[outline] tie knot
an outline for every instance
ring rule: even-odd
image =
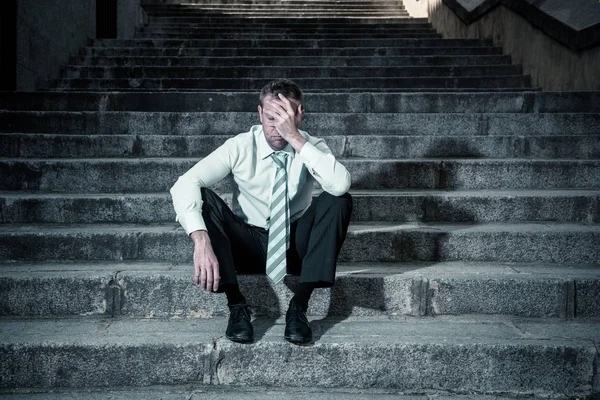
[[[272,152],[272,157],[278,168],[282,168],[285,169],[286,165],[287,157],[287,153],[283,152],[274,152],[273,154]]]

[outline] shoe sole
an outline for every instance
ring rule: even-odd
[[[298,337],[284,336],[285,340],[286,340],[291,343],[296,344],[307,344],[311,342],[312,341],[312,337],[311,337],[307,339]]]
[[[228,340],[238,343],[246,343],[251,342],[255,339],[254,338],[240,337],[234,337],[226,336]]]

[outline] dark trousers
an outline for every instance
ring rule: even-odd
[[[312,282],[317,287],[332,286],[334,282],[337,258],[346,235],[352,210],[352,200],[350,194],[337,197],[324,192],[315,199],[302,217],[292,223],[290,227],[290,248],[287,252],[287,273],[300,276],[300,282]],[[246,224],[242,219],[235,215],[223,200],[210,189],[201,188],[203,203],[202,213],[212,245],[220,267],[221,286],[238,283],[236,274],[266,274],[266,256],[268,241],[268,230]]]

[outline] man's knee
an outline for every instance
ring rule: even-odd
[[[344,213],[350,214],[352,210],[352,197],[349,193],[339,196],[334,196],[324,191],[319,197],[319,203],[331,210],[338,210]]]

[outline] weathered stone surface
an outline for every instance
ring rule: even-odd
[[[448,136],[458,137],[479,136],[553,136],[592,135],[600,129],[600,113],[531,114],[519,113],[514,114],[440,113],[307,113],[300,128],[316,136],[357,135]],[[233,135],[247,131],[252,125],[260,124],[257,112],[233,112],[182,113],[172,112],[54,112],[0,111],[0,131],[4,132],[103,135]]]
[[[600,268],[553,264],[437,262],[393,264],[357,263],[339,265],[335,287],[316,290],[309,304],[308,314],[313,316],[348,317],[410,315],[484,314],[501,314],[534,317],[593,317],[598,307],[596,286],[600,280]],[[0,315],[53,316],[103,314],[142,317],[210,318],[229,315],[224,294],[208,294],[192,283],[193,269],[190,263],[122,262],[98,263],[15,264],[2,266],[1,274]],[[285,313],[298,281],[296,277],[288,276],[283,285],[272,285],[264,275],[240,275],[240,286],[256,317],[279,318]]]
[[[0,269],[0,315],[26,315],[33,316],[107,314],[112,314],[113,298],[111,285],[113,274],[109,271],[86,270],[74,271],[70,270],[60,271],[63,266],[58,267],[60,272],[53,271],[49,265],[50,271],[41,270],[31,271],[15,271],[5,266]]]
[[[590,279],[582,279],[575,282],[575,310],[576,316],[585,317],[600,317],[600,283]]]
[[[436,190],[406,191],[352,191],[353,201],[352,221],[359,222],[377,221],[414,222],[511,222],[542,221],[600,223],[600,192],[592,190],[554,190],[440,191]],[[174,212],[170,193],[120,194],[78,194],[14,193],[5,192],[0,194],[0,222],[9,223],[165,223],[174,221]],[[231,206],[231,193],[222,193],[221,197]]]
[[[340,159],[351,175],[353,189],[551,189],[600,189],[600,161],[595,160],[459,159],[442,160],[434,159],[386,159],[382,160],[360,159]],[[179,176],[183,174],[197,162],[200,158],[139,158],[75,159],[13,159],[0,160],[0,190],[33,190],[55,192],[119,193],[154,192],[168,192]],[[211,187],[218,192],[231,191],[230,179],[224,179]]]
[[[549,262],[554,263],[598,263],[600,259],[600,229],[597,225],[528,223],[518,224],[489,224],[477,225],[412,223],[408,224],[382,223],[378,224],[352,223],[340,255],[340,262],[461,261]],[[107,225],[97,226],[75,225],[60,226],[26,225],[7,225],[0,234],[0,258],[4,260],[140,260],[189,261],[192,254],[190,241],[179,227],[174,224],[162,225]]]
[[[588,136],[549,136],[541,137],[487,136],[458,137],[452,136],[392,136],[354,135],[352,136],[322,136],[336,157],[377,158],[477,157],[504,158],[553,158],[600,159],[600,137]],[[0,134],[0,156],[7,157],[52,158],[93,157],[202,157],[209,154],[229,138],[224,135],[181,136],[169,135],[94,135]]]
[[[211,373],[207,365],[212,347],[211,343],[218,331],[209,323],[188,322],[180,324],[174,321],[123,321],[86,319],[82,320],[57,320],[3,321],[0,330],[2,338],[0,356],[0,388],[29,387],[81,387],[146,386],[152,384],[174,384],[203,382],[203,377]]]
[[[266,320],[256,320],[257,339],[255,344],[241,346],[219,338],[226,327],[226,319],[196,320],[42,320],[4,321],[0,326],[2,339],[0,387],[111,387],[115,385],[146,386],[153,382],[161,384],[207,383],[334,388],[343,386],[349,388],[375,387],[410,391],[445,390],[460,392],[523,394],[560,393],[566,395],[590,394],[598,338],[597,324],[547,320],[531,323],[516,320],[446,319],[409,319],[398,320],[366,319],[343,322],[334,320],[312,321],[316,343],[302,348],[283,341],[283,325]]]
[[[521,326],[530,335],[527,348],[512,341],[515,331],[500,324],[489,324],[484,334],[479,325],[442,325],[434,320],[428,322],[383,324],[372,323],[359,325],[319,323],[319,328],[325,331],[313,347],[291,347],[277,336],[271,339],[270,334],[281,333],[284,328],[277,326],[268,332],[267,336],[254,347],[246,347],[219,340],[217,348],[220,352],[217,376],[221,383],[243,382],[250,384],[335,387],[341,382],[348,387],[384,387],[408,390],[415,388],[422,390],[444,387],[459,391],[492,392],[516,387],[527,393],[535,387],[565,392],[588,390],[592,373],[591,363],[596,351],[593,346],[586,345],[574,352],[549,338],[543,330],[533,332]],[[572,359],[588,359],[587,366],[568,372],[559,365],[570,364]],[[452,338],[441,344],[432,340],[444,331]],[[321,366],[326,366],[327,374],[318,373]],[[297,366],[294,371],[290,372],[290,366]],[[269,356],[261,355],[268,350]]]

